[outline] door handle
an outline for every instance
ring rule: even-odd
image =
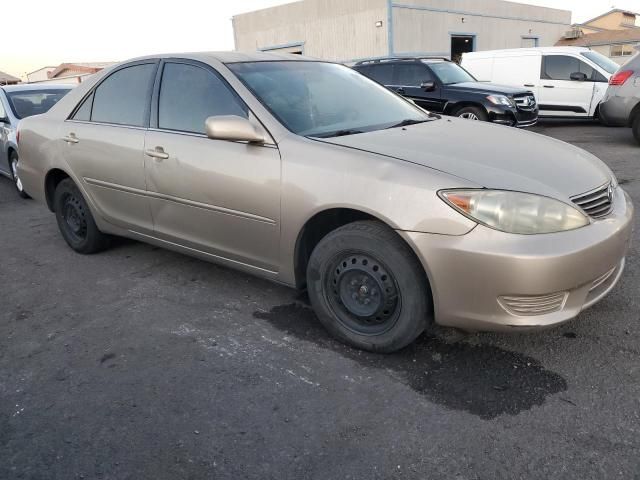
[[[69,133],[69,135],[63,138],[64,141],[70,144],[75,144],[79,143],[79,139],[76,137],[75,133]]]
[[[535,85],[533,84],[524,84],[525,87],[535,87]]]
[[[154,149],[149,149],[145,150],[145,154],[150,157],[160,160],[168,159],[170,155],[166,153],[162,147],[157,147]]]
[[[543,85],[544,88],[556,88],[552,85]]]

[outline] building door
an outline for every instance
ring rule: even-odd
[[[474,51],[475,47],[475,37],[471,35],[451,35],[451,60],[459,64],[461,62],[462,54]]]

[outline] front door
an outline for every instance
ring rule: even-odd
[[[118,70],[105,79],[75,112],[71,120],[65,121],[60,131],[61,152],[80,182],[80,186],[88,192],[90,199],[101,217],[113,224],[123,228],[141,232],[153,233],[153,226],[146,191],[143,149],[152,87],[157,66],[155,62],[128,66]]]
[[[280,227],[280,157],[278,148],[272,144],[258,145],[209,139],[206,135],[205,122],[208,117],[220,115],[235,115],[247,118],[253,117],[245,104],[213,69],[191,62],[171,61],[163,65],[162,78],[154,109],[158,113],[153,128],[147,134],[145,142],[147,181],[156,237],[238,263],[273,272],[277,271]]]
[[[592,80],[594,69],[578,58],[567,55],[544,55],[542,59],[541,80],[538,89],[538,101],[541,115],[584,117],[589,116],[594,92],[594,84]],[[587,80],[577,80],[578,76],[583,76]]]
[[[394,65],[394,77],[392,89],[401,94],[409,98],[421,107],[434,112],[443,112],[443,107],[441,95],[441,90],[432,73],[426,66],[420,63],[398,63]],[[433,83],[433,89],[424,89],[422,85],[431,82]]]

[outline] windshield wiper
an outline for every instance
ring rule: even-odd
[[[427,120],[406,119],[400,122],[385,128],[386,129],[391,129],[401,127],[418,124],[426,122],[430,120]]]
[[[310,136],[314,136],[318,138],[329,138],[345,136],[357,134],[365,133],[364,131],[355,129],[342,129],[344,130],[340,130],[319,135],[308,135]]]

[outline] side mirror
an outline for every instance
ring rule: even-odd
[[[205,122],[206,126],[206,135],[211,139],[233,141],[245,141],[251,143],[256,143],[261,144],[265,142],[264,137],[249,120],[238,116],[230,115],[226,116],[218,116],[208,117]]]
[[[570,79],[573,81],[578,81],[582,82],[587,81],[587,76],[585,73],[579,72],[575,72],[570,74]]]
[[[436,86],[434,81],[425,81],[427,82],[423,82],[420,86],[421,89],[427,92],[434,91],[436,87]]]

